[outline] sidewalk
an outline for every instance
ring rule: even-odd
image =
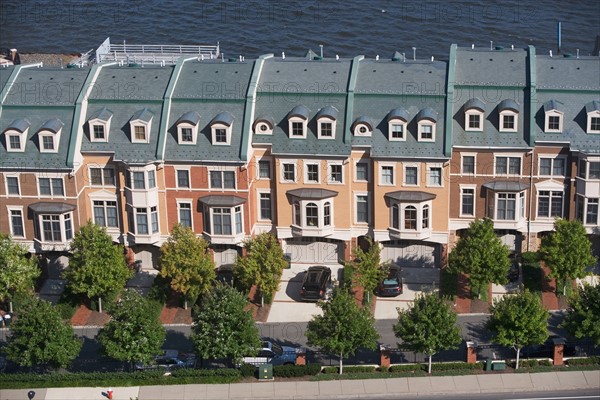
[[[600,388],[600,373],[596,371],[574,371],[562,372],[501,374],[435,377],[401,378],[310,382],[304,381],[238,383],[217,385],[213,384],[196,384],[173,386],[152,386],[113,388],[113,400],[189,400],[212,399],[348,399],[370,396],[413,398],[422,395],[457,393],[525,392],[530,391],[584,389],[593,389]],[[35,400],[102,400],[107,398],[105,394],[107,388],[52,388],[35,390]],[[29,389],[20,390],[0,390],[0,400],[26,400]]]

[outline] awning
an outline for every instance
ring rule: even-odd
[[[40,202],[29,205],[29,207],[34,213],[39,214],[61,214],[69,212],[75,210],[76,206],[72,204],[55,202]]]
[[[397,191],[393,192],[387,193],[383,196],[387,199],[393,200],[401,202],[422,202],[432,200],[436,198],[436,195],[431,193],[419,191]]]
[[[286,194],[293,197],[304,200],[319,200],[334,197],[338,195],[338,192],[330,190],[313,188],[304,188],[300,189],[287,190]]]
[[[199,198],[199,201],[206,205],[210,207],[232,207],[240,205],[246,203],[246,199],[232,195],[210,195]]]
[[[483,184],[484,188],[497,192],[519,192],[524,190],[528,188],[528,184],[512,181],[494,181]]]

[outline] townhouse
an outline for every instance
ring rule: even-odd
[[[600,59],[596,57],[553,57],[535,54],[535,49],[462,48],[452,45],[448,61],[410,60],[398,53],[389,58],[323,59],[310,51],[304,58],[264,55],[255,60],[206,60],[196,57],[180,58],[174,65],[105,63],[86,68],[47,68],[37,65],[0,68],[1,101],[0,112],[0,231],[27,245],[32,253],[51,254],[67,251],[74,232],[89,219],[106,227],[116,243],[127,245],[146,269],[158,264],[159,248],[176,222],[190,227],[209,242],[217,265],[232,263],[242,252],[244,239],[261,232],[274,232],[294,262],[333,263],[348,259],[356,246],[364,246],[367,235],[382,243],[382,259],[413,266],[442,266],[448,251],[474,218],[491,217],[497,232],[515,253],[536,249],[556,217],[581,218],[598,249],[598,199],[600,195]]]

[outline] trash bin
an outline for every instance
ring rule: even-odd
[[[492,363],[492,370],[496,371],[499,370],[505,370],[506,368],[506,364],[504,361],[500,361],[498,362]]]
[[[261,364],[259,367],[259,380],[272,380],[273,378],[273,365],[271,364]]]
[[[492,369],[492,359],[489,359],[489,358],[485,360],[485,371],[491,371]]]
[[[4,315],[4,322],[6,327],[8,328],[10,327],[11,319],[11,315],[7,313],[7,314]]]

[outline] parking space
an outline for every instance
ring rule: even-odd
[[[410,307],[416,295],[421,292],[434,290],[439,288],[440,272],[438,268],[408,267],[403,267],[402,273],[404,280],[403,293],[395,297],[377,297],[374,315],[376,319],[398,319],[397,307],[402,310]]]
[[[284,270],[282,276],[279,289],[275,294],[268,317],[267,322],[293,322],[308,321],[312,319],[313,315],[321,314],[321,309],[317,307],[316,303],[302,302],[300,296],[300,291],[305,271],[314,264],[308,264],[292,263],[291,268]],[[343,267],[341,264],[319,264],[328,266],[332,272],[332,279],[340,281]]]

